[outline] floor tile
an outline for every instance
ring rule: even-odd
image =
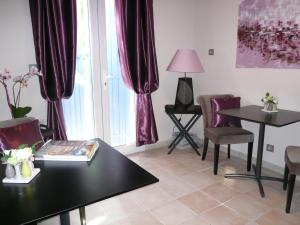
[[[171,176],[168,178],[165,177],[162,181],[158,183],[158,186],[167,193],[173,197],[177,198],[182,196],[193,192],[197,190],[196,188],[180,179],[174,176]]]
[[[249,192],[249,196],[250,195],[254,197],[262,203],[272,208],[278,208],[283,209],[285,205],[286,197],[286,191],[280,190],[275,189],[265,185],[264,188],[265,193],[265,197],[263,199],[258,191],[259,190],[254,189]]]
[[[222,183],[228,187],[231,188],[236,191],[240,193],[248,193],[249,191],[256,190],[258,194],[259,193],[258,188],[257,182],[255,180],[249,179],[236,179],[224,178],[226,179],[222,180]]]
[[[191,172],[185,175],[179,177],[187,183],[199,189],[203,188],[217,182],[220,178],[217,176],[212,176],[209,172],[203,173],[205,172]]]
[[[202,214],[203,219],[205,219],[205,221],[209,222],[210,225],[243,225],[249,222],[248,220],[240,216],[238,213],[231,209],[225,206],[219,206],[217,207],[212,209]]]
[[[151,185],[134,191],[130,193],[129,194],[132,200],[146,209],[150,209],[161,206],[162,205],[167,202],[176,199],[164,191],[156,185]]]
[[[157,219],[148,212],[142,212],[144,213],[135,214],[128,217],[115,222],[108,225],[164,225],[157,220]]]
[[[198,215],[194,217],[186,221],[185,221],[181,224],[179,225],[210,225],[210,223],[206,221],[199,215]]]
[[[216,207],[219,203],[211,197],[207,195],[200,191],[198,191],[182,197],[178,199],[178,200],[191,209],[195,212],[198,213],[200,213],[206,210]]]
[[[275,210],[273,210],[265,214],[258,218],[255,222],[259,225],[295,225],[300,223],[300,220],[297,221],[297,223],[293,223],[295,222],[291,220],[288,215],[287,215],[283,212],[279,212]]]
[[[151,214],[161,222],[162,224],[167,225],[175,225],[180,224],[189,219],[195,216],[195,213],[184,205],[178,201],[173,201],[166,204],[151,211]]]
[[[247,194],[241,194],[237,196],[225,203],[225,205],[235,210],[245,217],[246,218],[250,220],[255,219],[261,215],[265,213],[271,209],[266,205],[260,202],[259,200],[252,196]]]
[[[220,182],[213,184],[201,190],[205,193],[209,195],[213,198],[220,202],[225,202],[231,199],[235,196],[239,194],[239,192],[238,192],[233,189],[228,187],[222,183]]]
[[[119,199],[117,198],[112,198],[86,206],[86,214],[87,222],[88,224],[92,224],[103,225],[111,223],[122,218],[124,218],[128,216],[126,210],[122,205]]]
[[[162,166],[162,168],[163,168],[171,174],[176,175],[174,176],[179,176],[184,175],[190,172],[189,168],[190,168],[189,166],[185,166],[185,165],[181,163],[177,163],[175,164],[170,164],[172,165],[167,164]]]

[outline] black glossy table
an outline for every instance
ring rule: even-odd
[[[262,161],[264,144],[265,128],[266,125],[278,127],[282,127],[290,124],[295,123],[300,121],[300,112],[279,109],[279,112],[273,113],[266,112],[262,111],[263,107],[254,105],[248,105],[250,106],[240,107],[242,108],[223,110],[217,113],[228,116],[240,118],[240,119],[252,122],[259,123],[259,137],[258,142],[257,155],[256,166],[253,167],[255,173],[254,175],[248,174],[225,174],[225,178],[244,178],[255,179],[258,184],[261,196],[264,197],[265,195],[261,180],[270,180],[283,182],[283,178],[265,176],[261,176]]]
[[[0,184],[0,224],[6,225],[29,224],[33,224],[44,219],[61,214],[61,224],[69,224],[69,211],[80,208],[81,223],[85,224],[85,213],[84,206],[148,185],[157,182],[158,179],[105,143],[99,140],[100,146],[91,162],[65,162],[43,161],[36,161],[35,165],[41,169],[41,173],[28,184]],[[0,172],[1,180],[4,176],[4,168],[3,164],[0,168]]]
[[[167,153],[170,154],[180,142],[184,137],[198,155],[200,155],[199,151],[198,150],[199,147],[192,138],[189,133],[189,131],[200,117],[202,115],[202,111],[200,106],[198,105],[193,105],[186,109],[182,109],[177,107],[174,105],[165,105],[165,111],[170,118],[178,129],[179,133],[176,137],[171,143],[168,147],[171,150]],[[184,127],[181,123],[181,119],[177,118],[175,114],[189,114],[193,115],[190,119]]]

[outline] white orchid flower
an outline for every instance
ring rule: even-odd
[[[18,161],[28,160],[31,157],[32,153],[32,149],[27,147],[27,148],[16,150],[16,154]]]
[[[21,149],[4,150],[5,155],[10,155],[10,156],[6,161],[6,163],[10,164],[14,166],[21,162],[25,160],[29,160],[32,156],[32,149],[28,147],[27,148]]]

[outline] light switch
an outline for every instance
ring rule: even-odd
[[[214,49],[209,49],[208,53],[210,54],[208,55],[214,55]]]

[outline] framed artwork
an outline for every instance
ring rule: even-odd
[[[239,6],[238,37],[237,57],[236,64],[237,68],[300,68],[300,7],[299,0],[243,0]]]

